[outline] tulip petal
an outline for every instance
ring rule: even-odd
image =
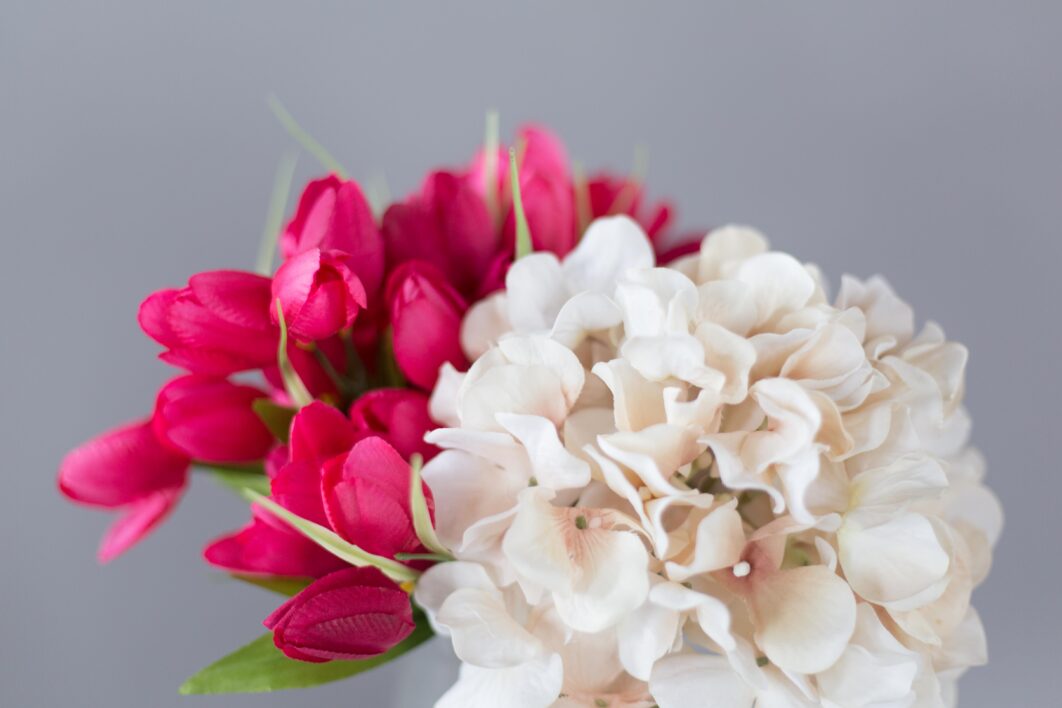
[[[183,489],[178,487],[158,491],[141,498],[129,506],[118,520],[114,522],[104,535],[98,551],[98,558],[101,563],[109,562],[138,542],[166,518],[175,507],[181,497]]]
[[[158,491],[180,489],[185,483],[189,462],[186,457],[161,444],[155,435],[150,422],[137,422],[117,428],[83,444],[68,454],[60,466],[59,487],[64,494],[75,501],[106,507],[118,507],[135,502]]]
[[[410,634],[414,627],[411,604],[405,592],[377,570],[369,568],[347,568],[330,574],[318,580],[276,610],[264,623],[274,634],[275,645],[289,656],[306,661],[349,660],[375,656],[388,650]]]

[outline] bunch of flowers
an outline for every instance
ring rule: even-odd
[[[161,388],[152,417],[105,434],[70,453],[60,471],[60,489],[75,501],[123,510],[99,550],[107,561],[143,537],[177,505],[193,466],[208,470],[253,501],[250,523],[206,547],[206,561],[236,576],[292,596],[264,621],[272,633],[202,671],[181,689],[195,693],[305,686],[358,673],[441,633],[463,663],[459,681],[435,704],[441,708],[578,706],[923,708],[953,705],[957,675],[985,660],[985,636],[969,595],[987,573],[1003,514],[982,481],[982,458],[966,445],[970,421],[961,404],[966,351],[930,323],[916,336],[912,310],[880,279],[845,279],[832,301],[816,268],[774,251],[754,229],[728,226],[691,240],[672,233],[670,206],[643,207],[640,182],[608,175],[575,178],[559,141],[541,128],[525,128],[511,152],[490,141],[465,169],[430,173],[419,191],[375,218],[358,185],[335,174],[308,184],[279,240],[283,262],[272,276],[224,270],[195,275],[186,287],[155,292],[140,308],[141,328],[164,347],[163,360],[187,371]]]

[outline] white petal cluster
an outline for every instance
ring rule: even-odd
[[[986,574],[1003,519],[997,500],[982,483],[982,458],[966,444],[970,422],[961,404],[966,350],[930,323],[916,336],[912,311],[882,279],[845,279],[832,303],[815,268],[769,248],[763,235],[744,227],[717,228],[704,239],[699,253],[658,269],[646,236],[625,216],[597,220],[566,260],[541,252],[520,259],[509,271],[506,290],[472,308],[463,326],[462,343],[475,362],[465,375],[446,368],[432,399],[433,416],[447,424],[427,438],[445,450],[423,469],[435,497],[437,533],[458,560],[433,566],[418,583],[416,598],[463,662],[460,680],[437,704],[441,708],[584,706],[687,708],[926,708],[954,705],[955,681],[963,669],[986,661],[984,633],[969,595]]]

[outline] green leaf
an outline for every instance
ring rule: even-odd
[[[272,576],[260,576],[232,573],[231,578],[289,597],[294,596],[304,589],[312,582],[312,578],[303,578]]]
[[[485,180],[484,191],[486,206],[493,223],[497,224],[500,219],[498,201],[498,187],[497,178],[498,174],[499,124],[499,113],[495,110],[489,110],[486,115],[484,146],[484,176]]]
[[[425,547],[434,553],[452,560],[448,549],[439,540],[433,526],[423,490],[421,478],[421,471],[423,460],[420,454],[414,454],[411,459],[411,490],[410,497],[414,529],[418,538]]]
[[[274,436],[282,443],[287,443],[289,439],[291,422],[297,411],[291,408],[280,405],[267,398],[258,398],[252,404],[252,409]]]
[[[287,354],[288,332],[281,301],[277,298],[276,307],[280,332],[278,351],[278,366],[286,389],[295,404],[301,408],[312,402],[313,398],[291,363]]]
[[[309,687],[348,678],[393,660],[425,642],[433,636],[429,623],[421,612],[415,612],[416,627],[408,637],[386,653],[371,658],[354,661],[334,661],[323,663],[304,662],[288,658],[274,644],[272,634],[266,634],[198,672],[184,683],[179,690],[181,694],[209,694],[258,693]]]
[[[510,173],[512,194],[516,231],[515,253],[517,260],[531,253],[533,249],[530,230],[523,207],[519,181],[515,148],[510,148],[509,154],[510,158]]]
[[[263,471],[261,465],[253,466],[231,466],[219,465],[197,462],[197,467],[212,475],[215,480],[224,486],[240,494],[246,489],[252,490],[259,494],[266,495],[270,494],[270,481]]]
[[[391,559],[370,553],[347,541],[329,529],[306,519],[302,518],[253,490],[245,489],[242,495],[252,502],[258,504],[337,557],[354,566],[360,567],[373,566],[380,570],[386,575],[397,582],[413,581],[418,577],[419,573]]]
[[[259,248],[255,272],[266,277],[272,274],[276,247],[289,195],[297,160],[297,153],[293,150],[284,154],[276,170],[265,226]]]
[[[267,100],[274,115],[289,134],[303,149],[314,157],[326,169],[345,179],[348,174],[342,166],[321,144],[302,128],[292,115],[287,110],[275,95],[269,95]]]

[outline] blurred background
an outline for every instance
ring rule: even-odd
[[[481,141],[485,109],[499,109],[505,136],[524,120],[554,127],[583,165],[627,171],[636,144],[650,148],[650,193],[675,198],[685,225],[754,224],[780,248],[819,265],[835,285],[843,274],[885,274],[921,317],[935,319],[972,350],[967,398],[992,484],[1009,515],[992,576],[974,597],[988,630],[991,665],[970,672],[961,684],[962,707],[1057,705],[1059,692],[1059,496],[1060,288],[1062,193],[1062,4],[1052,2],[874,3],[538,3],[514,10],[492,2],[403,3],[253,2],[52,2],[5,0],[0,5],[0,279],[1,449],[5,458],[0,513],[0,704],[7,706],[421,706],[451,682],[456,668],[440,641],[367,676],[310,691],[257,697],[179,697],[175,690],[187,675],[263,632],[260,621],[279,601],[266,592],[227,580],[200,562],[201,545],[246,520],[245,504],[208,480],[198,478],[175,517],[148,540],[106,568],[95,565],[95,548],[109,516],[66,503],[55,490],[54,472],[65,450],[108,427],[146,413],[168,372],[135,322],[136,305],[153,289],[181,284],[200,269],[252,268],[277,160],[292,143],[265,106],[271,91],[360,179],[384,175],[395,197],[408,193],[431,166],[463,163]],[[297,175],[302,182],[320,169],[304,155]]]

